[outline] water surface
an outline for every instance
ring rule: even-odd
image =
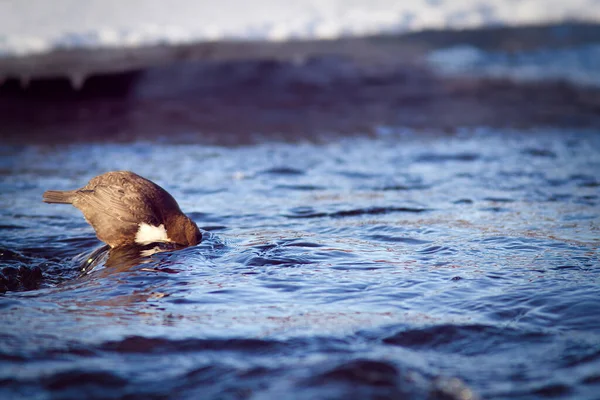
[[[547,131],[501,132],[483,129],[447,135],[408,132],[385,128],[373,137],[336,138],[326,143],[280,142],[225,147],[169,142],[121,144],[33,145],[1,146],[0,255],[3,267],[40,267],[44,278],[35,290],[8,291],[0,297],[0,398],[121,398],[125,396],[151,398],[313,399],[318,398],[594,398],[600,391],[599,193],[600,179],[600,135],[596,132]],[[44,189],[76,189],[98,174],[115,169],[132,170],[166,188],[204,231],[204,241],[197,247],[140,258],[139,254],[92,252],[102,246],[76,208],[40,202]],[[88,274],[79,273],[87,262],[94,267]]]

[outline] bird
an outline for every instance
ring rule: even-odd
[[[202,235],[195,222],[183,213],[176,201],[168,192],[153,182],[130,171],[111,171],[93,178],[82,188],[69,191],[48,190],[43,193],[43,201],[47,203],[71,204],[80,210],[86,220],[94,229],[98,238],[112,248],[159,243],[170,243],[178,247],[195,246],[201,242]]]

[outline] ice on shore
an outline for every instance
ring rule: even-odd
[[[482,76],[496,78],[508,78],[520,81],[561,80],[585,86],[600,87],[600,44],[591,44],[571,48],[559,49],[542,49],[509,53],[505,52],[489,52],[470,46],[464,45],[433,51],[428,57],[429,63],[445,74],[456,75]]]
[[[178,44],[192,41],[251,40],[283,41],[297,39],[331,39],[346,36],[360,36],[370,34],[415,31],[426,29],[449,29],[502,25],[519,25],[576,20],[600,22],[600,0],[452,0],[416,0],[408,2],[392,0],[298,0],[291,2],[272,0],[256,0],[249,2],[230,0],[211,1],[203,0],[85,0],[30,0],[0,2],[0,55],[18,55],[44,52],[56,48],[91,47],[122,47],[161,43]]]

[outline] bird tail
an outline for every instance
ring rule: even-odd
[[[51,203],[72,204],[74,196],[74,191],[54,191],[50,190],[43,193],[43,201],[47,203]]]

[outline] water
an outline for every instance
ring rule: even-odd
[[[223,147],[189,143],[153,143],[2,146],[0,199],[2,266],[40,267],[44,276],[38,289],[6,292],[0,299],[0,398],[229,398],[233,399],[398,398],[596,398],[600,392],[600,254],[600,135],[596,132],[478,130],[453,134],[418,133],[383,128],[378,136],[334,137],[321,143],[268,141],[261,144]],[[204,242],[196,247],[144,257],[137,254],[95,252],[90,273],[80,276],[80,270],[100,244],[75,207],[42,204],[43,190],[79,188],[96,174],[115,169],[130,169],[164,186],[204,231]]]

